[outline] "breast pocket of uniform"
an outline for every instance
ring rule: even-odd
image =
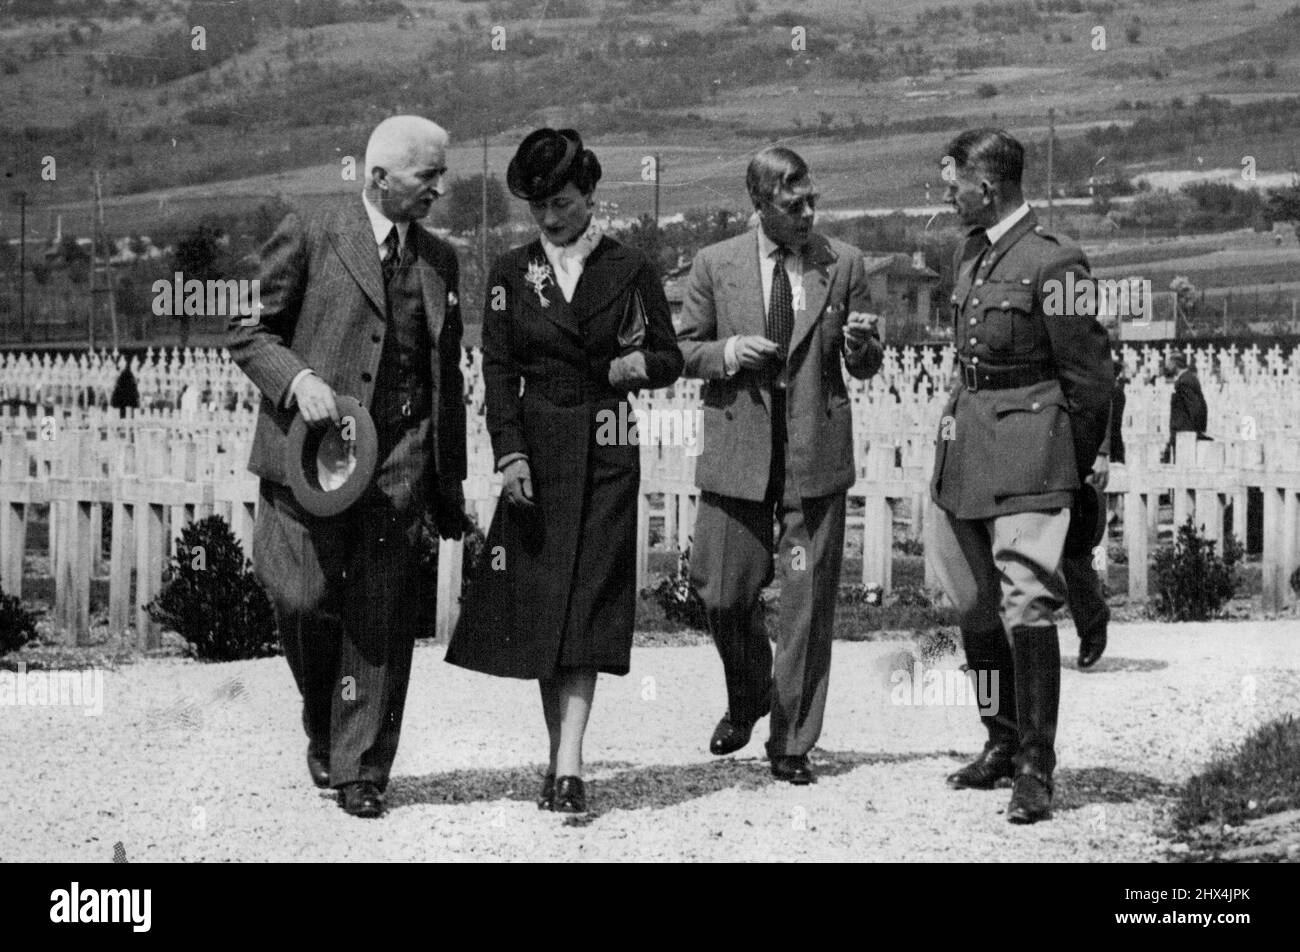
[[[1043,393],[1040,387],[1008,391],[996,399],[993,405],[995,415],[994,438],[998,457],[1009,462],[998,476],[997,497],[1027,495],[1075,489],[1079,485],[1074,458],[1071,424],[1065,399],[1056,385],[1051,384],[1051,392]]]
[[[998,354],[1014,356],[1027,354],[1033,350],[1037,339],[1036,327],[1037,323],[1033,315],[1033,287],[1017,283],[1001,282],[987,284],[982,290],[981,298],[984,307],[983,332],[990,350]]]

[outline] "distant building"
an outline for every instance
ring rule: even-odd
[[[869,290],[874,305],[882,311],[884,331],[898,334],[904,327],[911,327],[923,334],[931,323],[933,293],[941,277],[925,264],[923,253],[919,249],[911,255],[899,253],[865,254],[864,259]]]

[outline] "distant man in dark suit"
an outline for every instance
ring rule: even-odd
[[[754,723],[770,711],[772,717],[767,752],[774,777],[801,785],[813,780],[807,756],[820,734],[828,684],[833,624],[841,567],[847,490],[855,480],[850,403],[841,366],[861,380],[877,372],[884,358],[870,305],[861,251],[812,231],[817,196],[805,161],[787,148],[764,148],[748,167],[747,188],[759,218],[758,229],[701,250],[692,265],[678,335],[687,377],[703,378],[702,448],[695,471],[701,494],[690,565],[726,675],[728,707],[709,744],[713,754],[729,754],[749,742]],[[765,630],[760,592],[772,580],[774,547],[781,577],[780,617],[775,660]]]
[[[233,320],[229,351],[263,394],[249,468],[263,479],[254,540],[254,566],[274,605],[286,656],[302,696],[309,771],[317,786],[337,788],[340,807],[354,816],[377,817],[398,742],[418,616],[411,606],[421,585],[415,544],[422,512],[431,508],[442,538],[457,538],[462,528],[466,455],[457,259],[452,249],[419,225],[442,190],[447,133],[424,118],[397,115],[378,124],[367,143],[365,189],[318,219],[288,214],[262,250],[260,320],[248,326]],[[372,485],[363,499],[339,516],[321,518],[304,511],[286,485],[283,456],[286,434],[296,412],[317,428],[341,423],[335,393],[354,396],[374,419],[378,436],[378,461]]]
[[[1007,819],[1021,824],[1050,817],[1060,679],[1060,648],[1053,616],[1066,597],[1060,564],[1076,494],[1091,471],[1105,432],[1114,379],[1106,333],[1095,318],[1095,301],[1063,293],[1091,280],[1082,250],[1043,230],[1024,198],[1021,186],[1025,149],[1002,129],[965,131],[949,143],[943,162],[948,196],[968,234],[954,262],[953,318],[960,380],[941,420],[931,492],[937,507],[925,552],[944,588],[957,607],[968,667],[997,684],[996,703],[979,712],[990,737],[978,759],[947,779],[953,787],[992,788],[1002,778],[1014,779]]]
[[[1166,376],[1172,378],[1174,386],[1170,404],[1170,441],[1165,455],[1172,461],[1176,449],[1177,434],[1181,432],[1194,432],[1202,439],[1208,426],[1208,409],[1197,374],[1189,367],[1187,357],[1183,352],[1174,350],[1166,358],[1164,368]]]

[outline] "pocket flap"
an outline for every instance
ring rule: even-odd
[[[1068,410],[1068,406],[1063,396],[1052,394],[1048,395],[1020,392],[1013,390],[999,395],[994,402],[995,413],[1000,417],[1008,413],[1017,412],[1039,413],[1050,407],[1058,407],[1064,410]]]
[[[986,309],[1013,310],[1028,312],[1032,311],[1034,294],[1032,287],[1018,285],[1005,284],[987,286],[982,289],[981,299]]]

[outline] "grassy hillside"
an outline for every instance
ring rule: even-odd
[[[0,148],[7,184],[28,190],[38,232],[64,213],[65,226],[85,231],[92,171],[101,169],[107,195],[143,197],[107,206],[114,230],[139,231],[188,220],[214,204],[225,210],[276,195],[328,194],[357,188],[341,174],[344,157],[361,158],[367,131],[379,117],[395,111],[423,112],[446,124],[459,144],[451,153],[453,172],[472,173],[482,165],[475,137],[490,136],[489,164],[498,175],[520,135],[541,122],[574,124],[594,143],[607,170],[601,196],[633,215],[650,210],[650,188],[640,178],[642,157],[657,151],[664,157],[664,213],[708,205],[743,206],[740,181],[749,152],[768,140],[790,141],[814,163],[829,208],[921,205],[938,194],[935,161],[946,136],[961,126],[997,121],[1029,139],[1044,138],[1046,109],[1055,107],[1062,144],[1057,170],[1115,167],[1108,145],[1080,138],[1089,126],[1140,122],[1175,99],[1190,104],[1204,93],[1238,104],[1300,90],[1300,5],[1282,0],[1225,3],[1218,0],[1028,0],[895,4],[880,0],[811,0],[798,4],[749,0],[538,0],[502,2],[320,0],[193,4],[140,0],[15,0],[0,7],[0,124],[15,131]],[[1294,165],[1298,130],[1289,118],[1275,127],[1259,122],[1243,133],[1163,140],[1125,160],[1134,168],[1235,166],[1249,152],[1261,171]],[[8,201],[0,211],[0,233],[15,233]],[[54,181],[40,178],[46,155],[56,162]],[[193,50],[193,27],[204,27],[206,49]]]

